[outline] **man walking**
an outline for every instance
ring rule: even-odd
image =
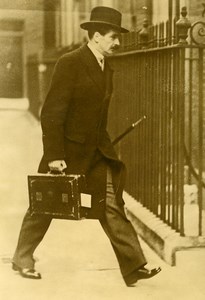
[[[121,27],[121,15],[117,10],[107,7],[95,7],[91,13],[90,21],[81,24],[81,28],[88,31],[89,42],[78,49],[61,57],[57,63],[54,72],[50,88],[42,110],[41,119],[43,138],[44,154],[39,167],[39,173],[45,173],[52,171],[62,172],[65,168],[66,174],[85,174],[88,190],[92,197],[92,203],[100,203],[99,220],[110,241],[116,255],[124,281],[129,286],[135,283],[140,279],[146,279],[154,276],[159,272],[160,268],[149,270],[145,268],[146,261],[139,243],[137,235],[124,213],[122,194],[125,176],[125,168],[122,162],[118,159],[106,129],[108,108],[112,90],[112,72],[106,60],[106,56],[113,53],[120,45],[120,33],[128,31]],[[34,268],[35,263],[33,253],[43,238],[52,220],[50,216],[31,216],[28,211],[24,218],[17,247],[13,259],[13,269],[19,272],[25,278],[40,279],[41,275]]]

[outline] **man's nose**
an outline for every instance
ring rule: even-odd
[[[119,38],[116,38],[115,41],[115,45],[120,46],[120,42]]]

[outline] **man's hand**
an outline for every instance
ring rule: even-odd
[[[67,166],[64,160],[54,160],[56,161],[52,161],[48,163],[48,165],[50,169],[51,172],[62,172],[65,168],[66,170]]]

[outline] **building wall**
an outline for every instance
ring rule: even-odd
[[[179,3],[179,7],[180,9],[185,6],[187,7],[188,17],[191,21],[194,21],[199,19],[202,17],[202,13],[204,9],[204,5],[203,7],[204,1],[202,0],[193,0],[195,1],[187,0],[173,0],[169,2],[171,2],[173,14],[173,18],[176,14],[177,7],[177,3]],[[165,21],[168,19],[168,14],[169,0],[152,0],[153,14],[153,23],[155,24],[160,22]]]
[[[5,19],[10,20],[14,20],[16,19],[24,21],[24,46],[25,56],[35,53],[40,49],[43,48],[43,14],[44,16],[43,7],[43,0],[32,1],[26,2],[23,0],[0,0],[0,20]]]
[[[151,1],[147,0],[137,0],[139,1],[131,0],[126,1],[114,0],[83,0],[79,1],[69,0],[71,1],[63,0],[58,0],[60,5],[59,4],[61,18],[60,22],[61,34],[61,41],[59,46],[65,47],[70,45],[74,43],[75,44],[82,43],[86,39],[87,35],[86,31],[80,29],[80,24],[84,22],[89,20],[91,10],[96,6],[107,6],[112,7],[119,10],[122,14],[122,26],[130,30],[137,30],[141,29],[144,18],[148,16],[150,20],[151,10]],[[150,8],[147,11],[146,8]]]
[[[203,16],[202,17],[203,10],[204,12],[204,7],[203,5],[205,2],[202,0],[189,1],[185,0],[189,3],[187,4],[189,11],[190,19],[194,21],[201,19],[205,20]]]
[[[134,0],[131,0],[127,1],[115,1],[119,4],[117,8],[123,13],[123,20],[126,28],[127,28],[131,31],[137,30],[137,31],[141,29],[143,25],[144,18],[148,19],[149,23],[151,23],[151,1],[145,0],[140,0],[136,1]]]
[[[0,24],[3,26],[0,26],[0,37],[4,36],[7,40],[8,45],[10,39],[10,48],[7,49],[10,54],[10,58],[1,47],[0,52],[0,60],[3,61],[3,67],[1,68],[0,77],[1,83],[4,78],[8,84],[15,91],[16,88],[16,97],[27,97],[27,80],[26,82],[27,74],[26,76],[27,68],[27,58],[28,56],[36,53],[44,47],[43,34],[43,18],[44,14],[43,9],[43,0],[32,1],[26,2],[23,0],[0,0]],[[22,42],[19,46],[21,50],[22,54],[22,61],[18,60],[21,65],[17,66],[13,64],[18,73],[14,75],[11,71],[9,79],[8,68],[11,64],[10,61],[16,54],[17,49],[15,45],[14,40],[16,36],[21,36]],[[17,32],[17,28],[15,26],[16,21],[21,21],[23,25],[22,29]],[[3,91],[0,91],[1,96],[10,97],[9,88],[7,93],[5,88]],[[22,92],[20,93],[17,85],[17,81],[22,83]],[[5,79],[5,72],[7,72],[8,80]],[[5,23],[12,24],[8,26],[4,26]],[[12,97],[15,97],[15,92],[13,92]]]
[[[156,24],[160,22],[168,20],[168,0],[154,0],[153,3],[153,24]]]

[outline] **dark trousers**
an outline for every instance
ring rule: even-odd
[[[128,275],[140,267],[146,264],[146,261],[139,243],[137,235],[130,222],[128,221],[124,212],[123,206],[117,204],[115,195],[113,189],[111,172],[108,167],[107,177],[106,204],[105,213],[100,222],[111,243],[119,263],[120,269],[123,277]],[[34,268],[35,260],[34,262],[33,254],[36,248],[42,240],[51,222],[52,218],[48,216],[37,215],[31,216],[30,215],[28,210],[23,220],[23,221],[16,250],[12,261],[21,268]]]

